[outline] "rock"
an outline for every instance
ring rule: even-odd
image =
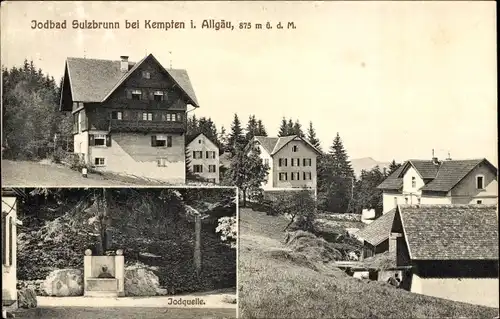
[[[83,296],[83,274],[81,270],[77,269],[58,269],[60,270],[55,270],[50,273],[45,280],[42,285],[43,291],[49,296],[56,296],[60,297],[67,296]]]
[[[142,267],[130,266],[125,269],[124,289],[126,296],[154,296],[158,295],[160,291],[159,282],[159,278],[151,271]]]
[[[33,308],[37,307],[37,302],[35,290],[31,288],[24,288],[22,289],[17,291],[18,307],[23,308]]]

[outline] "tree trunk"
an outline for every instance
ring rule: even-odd
[[[199,275],[201,272],[201,216],[196,215],[198,216],[195,216],[195,238],[194,257],[194,261],[196,272]]]
[[[284,231],[285,231],[292,225],[295,220],[295,216],[294,215],[291,219],[291,220],[283,230]]]
[[[242,207],[246,207],[246,202],[247,198],[246,193],[246,189],[244,189],[242,190],[243,194],[243,203]]]

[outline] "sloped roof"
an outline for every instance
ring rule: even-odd
[[[390,233],[395,214],[396,209],[392,209],[392,210],[384,214],[376,219],[371,223],[361,230],[355,235],[360,238],[361,238],[372,245],[377,246],[385,240],[389,238]]]
[[[202,133],[200,133],[186,141],[186,144],[189,146],[193,141],[202,136],[207,140],[212,143],[214,147],[218,148],[218,146],[210,139],[204,134]]]
[[[434,205],[408,206],[404,205],[398,208],[405,236],[409,249],[411,259],[418,260],[498,260],[498,220],[497,209],[495,205]]]
[[[151,54],[136,63],[129,61],[129,71],[124,73],[120,69],[121,61],[96,59],[78,58],[71,57],[67,58],[66,66],[69,78],[71,91],[74,101],[87,102],[102,102],[117,88],[149,57],[153,58],[184,92],[194,106],[198,107],[198,102],[193,88],[186,70],[178,69],[165,69]]]
[[[377,188],[388,190],[399,190],[403,185],[403,175],[408,166],[412,165],[427,183],[422,188],[423,191],[433,191],[448,192],[478,165],[485,162],[492,167],[496,172],[496,169],[488,160],[484,159],[458,160],[449,160],[443,161],[438,165],[434,164],[432,160],[427,161],[419,160],[409,160],[402,165],[382,182]]]
[[[311,144],[305,139],[297,135],[290,135],[292,136],[276,137],[255,136],[254,139],[258,141],[265,150],[271,155],[275,154],[290,142],[298,137],[300,139],[313,149],[315,152],[320,153],[320,151]]]

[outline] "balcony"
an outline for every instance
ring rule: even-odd
[[[131,132],[154,133],[182,133],[186,132],[186,125],[185,121],[180,122],[168,121],[155,121],[133,120],[122,120],[111,119],[109,122],[109,132]]]

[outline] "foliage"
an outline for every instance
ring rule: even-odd
[[[394,158],[393,161],[390,163],[388,173],[387,171],[387,176],[388,176],[398,169],[401,165],[401,164],[395,162]]]
[[[307,139],[311,145],[312,145],[319,150],[321,150],[321,147],[319,139],[317,138],[315,129],[313,127],[312,120],[311,122],[310,120],[309,125],[307,132]]]
[[[279,137],[294,135],[299,135],[297,136],[305,137],[305,135],[302,130],[301,124],[300,124],[299,120],[295,120],[295,122],[293,122],[291,118],[287,120],[283,117],[281,123],[278,134]]]
[[[268,172],[269,168],[268,164],[265,164],[260,157],[260,149],[251,144],[248,147],[239,151],[232,157],[230,167],[229,167],[225,177],[225,183],[238,187],[243,192],[243,206],[246,206],[247,194],[260,192],[262,185],[267,179]]]
[[[303,189],[298,191],[282,192],[278,193],[271,204],[271,209],[274,214],[288,216],[290,220],[289,224],[282,230],[285,231],[293,224],[295,229],[314,232],[314,222],[316,215],[316,204],[310,190],[307,189]]]
[[[241,123],[236,113],[235,112],[233,121],[231,125],[231,131],[229,135],[227,144],[226,149],[230,152],[232,156],[245,147],[246,141],[241,124]]]
[[[245,138],[247,143],[251,141],[252,140],[254,136],[267,136],[267,132],[261,120],[257,120],[255,116],[256,115],[250,115],[247,123],[246,132]]]
[[[381,171],[379,167],[377,166],[372,169],[368,171],[363,170],[361,173],[360,179],[356,182],[355,187],[354,199],[353,212],[357,213],[361,213],[363,209],[375,209],[376,214],[380,214],[383,209],[383,201],[382,190],[377,189],[377,186],[381,184],[386,177]]]
[[[332,146],[328,154],[321,155],[318,159],[318,190],[320,201],[320,208],[324,210],[336,213],[342,213],[352,211],[353,192],[355,180],[354,172],[351,166],[346,152],[339,134],[337,133]]]
[[[235,216],[232,216],[228,217],[223,217],[219,219],[219,223],[216,229],[216,233],[220,233],[222,241],[229,243],[230,247],[232,248],[236,248],[237,232],[237,227],[236,218]]]
[[[223,142],[219,139],[219,135],[215,124],[211,118],[202,117],[198,119],[194,114],[192,117],[188,117],[187,122],[186,143],[190,143],[194,138],[200,134],[203,134],[219,148],[219,152],[223,154],[224,147]]]
[[[3,133],[2,137],[3,151],[3,157],[11,159],[35,159],[46,158],[59,146],[64,147],[67,145],[54,145],[54,137],[56,133],[66,136],[71,136],[71,116],[58,111],[59,97],[59,89],[53,77],[43,74],[42,69],[37,70],[33,62],[25,60],[23,66],[9,69],[2,67],[2,75]]]

